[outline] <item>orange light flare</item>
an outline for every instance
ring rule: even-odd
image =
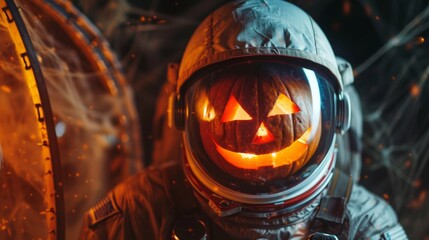
[[[390,198],[390,195],[386,193],[385,194],[384,192],[383,197],[387,202]]]
[[[411,160],[406,160],[404,164],[405,169],[406,168],[409,168],[413,165],[412,164]]]
[[[408,203],[408,207],[415,209],[422,208],[426,201],[428,193],[427,190],[422,190],[416,198],[412,200]]]
[[[421,179],[417,179],[412,182],[412,187],[415,188],[420,188],[422,185],[422,180]]]
[[[255,170],[259,168],[264,167],[270,166],[274,168],[284,166],[300,160],[308,150],[308,146],[307,142],[310,135],[311,129],[310,127],[300,138],[287,147],[279,151],[265,154],[243,153],[235,152],[225,149],[220,146],[214,141],[217,150],[222,157],[229,163],[236,167],[243,169],[251,170]]]
[[[418,87],[418,85],[414,83],[410,88],[410,95],[413,97],[417,97],[420,95],[421,89],[419,85]]]
[[[211,121],[215,118],[216,114],[214,109],[210,104],[208,99],[206,96],[202,96],[197,104],[197,111],[199,118],[200,119],[204,121]]]
[[[1,85],[0,88],[4,93],[11,93],[11,91],[12,91],[10,87],[5,85]]]
[[[343,3],[342,8],[343,14],[346,16],[350,14],[351,10],[351,2],[349,0],[345,0]]]
[[[150,24],[161,24],[166,23],[166,20],[165,19],[157,18],[159,17],[155,15],[153,16],[140,16],[139,20],[140,20],[141,23]]]
[[[425,42],[425,38],[421,36],[419,36],[416,41],[416,44],[419,45],[424,43]]]
[[[215,117],[215,112],[213,108],[204,108],[203,112],[204,120],[209,121],[213,120]]]

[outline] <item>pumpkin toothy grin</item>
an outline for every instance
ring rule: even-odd
[[[243,153],[231,151],[224,148],[219,145],[214,141],[213,141],[219,154],[229,163],[236,167],[244,169],[255,170],[261,167],[268,167],[270,166],[274,168],[290,164],[302,158],[307,151],[308,147],[307,141],[310,135],[311,129],[310,127],[302,136],[287,147],[279,151],[271,153],[261,154]]]

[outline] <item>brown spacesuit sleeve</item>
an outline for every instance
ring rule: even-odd
[[[83,224],[80,235],[80,239],[98,239],[102,240],[107,239],[124,239],[125,234],[124,215],[123,209],[120,209],[118,206],[124,207],[124,194],[125,186],[122,184],[117,187],[105,198],[87,212],[84,217]],[[118,205],[116,198],[119,197],[121,201],[120,201]]]
[[[159,240],[168,238],[172,219],[170,208],[170,204],[166,196],[165,192],[163,175],[161,169],[147,169],[130,178],[116,187],[101,201],[86,213],[80,235],[80,239],[99,239],[105,240],[112,239],[119,240],[124,239],[129,240],[138,239],[140,240],[153,239]]]

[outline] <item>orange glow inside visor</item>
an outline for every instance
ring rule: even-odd
[[[263,154],[242,153],[230,151],[220,146],[214,141],[217,150],[222,157],[229,163],[236,167],[243,169],[249,169],[255,170],[261,167],[267,167],[271,166],[274,168],[290,164],[302,158],[308,149],[308,145],[307,141],[310,135],[311,129],[312,128],[308,128],[306,132],[297,140],[287,147],[279,151],[271,153]]]

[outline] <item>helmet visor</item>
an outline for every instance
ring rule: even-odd
[[[278,186],[283,190],[290,182],[290,177],[311,165],[319,165],[331,145],[333,137],[333,90],[320,85],[323,79],[312,70],[280,62],[263,62],[253,61],[234,64],[210,74],[197,81],[188,91],[186,97],[188,112],[186,127],[185,141],[197,165],[204,171],[207,176],[224,186],[249,193],[272,191],[272,186]],[[327,111],[322,111],[322,107],[327,107]]]

